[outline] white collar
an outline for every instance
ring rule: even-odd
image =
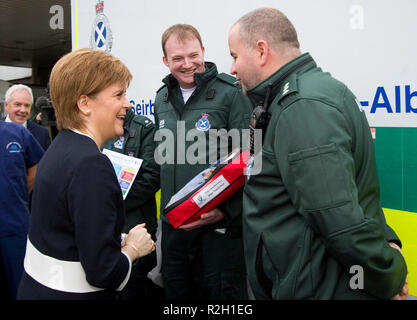
[[[6,122],[14,122],[10,119],[9,115],[7,115],[5,121]],[[27,127],[27,121],[26,121],[22,124],[26,129]]]
[[[78,130],[74,129],[69,129],[75,133],[88,137],[95,143],[99,150],[101,149],[97,146],[97,145],[94,139],[89,135]]]

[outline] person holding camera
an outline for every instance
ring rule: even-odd
[[[130,104],[125,95],[127,87],[132,77],[131,73],[121,61],[110,54],[98,50],[78,49],[62,57],[53,67],[50,78],[50,92],[56,116],[57,126],[60,131],[39,164],[34,189],[28,239],[24,264],[24,271],[18,293],[18,299],[66,299],[70,300],[103,299],[114,299],[118,291],[121,291],[128,282],[133,262],[155,250],[155,244],[143,224],[135,225],[124,238],[121,233],[125,222],[123,198],[112,164],[107,156],[101,153],[100,149],[105,141],[123,134],[123,119]]]

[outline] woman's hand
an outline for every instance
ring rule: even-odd
[[[123,242],[122,251],[126,253],[131,259],[133,261],[150,253],[155,250],[156,245],[154,241],[152,240],[151,236],[147,231],[145,227],[145,223],[141,223],[143,224],[139,224],[130,230]]]

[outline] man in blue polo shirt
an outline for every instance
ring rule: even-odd
[[[33,187],[37,165],[43,155],[44,151],[32,134],[24,127],[16,123],[11,123],[0,121],[0,266],[8,285],[10,298],[14,299],[16,294],[23,268],[23,261],[25,252],[29,220],[29,213],[28,206],[29,194]]]

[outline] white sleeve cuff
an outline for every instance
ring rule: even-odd
[[[121,251],[126,257],[129,263],[129,268],[126,277],[119,287],[115,290],[118,291],[122,291],[123,289],[126,285],[130,277],[132,267],[132,263],[129,257],[125,252]]]

